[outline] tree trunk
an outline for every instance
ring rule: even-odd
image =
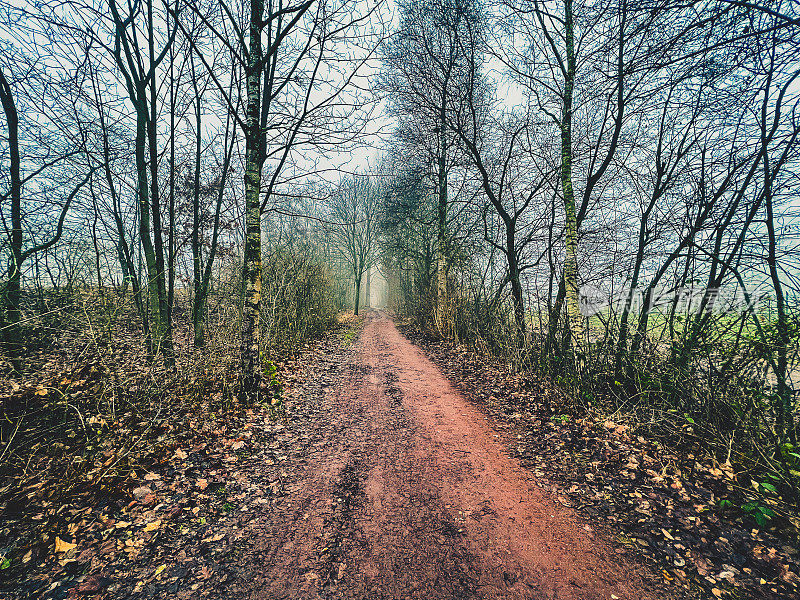
[[[575,201],[572,182],[572,132],[573,92],[575,77],[575,63],[572,0],[565,0],[565,36],[567,61],[565,77],[563,115],[561,126],[561,175],[565,215],[565,253],[564,272],[565,294],[569,332],[569,341],[572,349],[579,357],[582,352],[581,346],[584,334],[582,317],[580,311],[578,292],[577,248],[578,242]]]
[[[202,264],[200,234],[200,176],[202,141],[202,129],[200,97],[196,82],[197,78],[194,72],[194,63],[192,59],[192,76],[195,95],[196,139],[194,169],[193,212],[192,243],[192,252],[194,291],[194,299],[192,307],[192,314],[194,334],[194,346],[199,349],[204,347],[205,343],[203,322],[204,296],[202,288]]]
[[[94,94],[98,105],[98,114],[102,135],[103,164],[105,176],[112,202],[112,212],[118,235],[117,252],[122,274],[121,293],[123,297],[127,294],[128,284],[132,285],[134,302],[143,324],[143,333],[146,339],[146,346],[150,347],[148,313],[144,304],[133,258],[131,248],[126,239],[126,231],[118,195],[116,190],[114,177],[111,168],[111,154],[108,131],[105,119],[104,107],[95,84],[94,73],[92,78]]]
[[[511,286],[513,304],[516,329],[517,344],[521,347],[524,343],[526,329],[524,303],[523,292],[520,279],[520,271],[517,258],[515,236],[516,220],[507,215],[503,218],[506,230],[506,247],[505,251],[507,260],[509,282]]]
[[[168,209],[169,225],[167,256],[168,277],[167,286],[167,327],[169,334],[171,354],[175,355],[172,343],[174,301],[175,281],[176,239],[176,224],[175,201],[176,184],[175,175],[175,160],[176,156],[175,145],[176,90],[174,72],[174,47],[170,43],[169,54],[170,66],[169,70],[170,92],[169,108],[170,112],[170,152],[169,193]],[[170,12],[167,10],[167,30],[170,30]]]
[[[360,296],[360,291],[362,278],[362,274],[360,273],[355,276],[355,290],[354,311],[354,315],[358,316],[359,312]]]
[[[167,298],[166,273],[164,254],[163,229],[161,220],[160,197],[158,174],[158,135],[156,125],[158,116],[157,111],[157,77],[151,77],[149,84],[150,97],[149,104],[149,117],[147,121],[147,130],[149,157],[150,185],[150,199],[152,222],[153,248],[155,260],[155,285],[157,308],[159,314],[158,331],[153,340],[157,351],[162,351],[169,364],[173,362],[172,336]],[[148,14],[148,49],[150,64],[155,64],[154,18],[152,4],[152,0],[148,0],[147,6]],[[145,91],[142,89],[142,99],[145,104]]]
[[[364,299],[364,306],[367,310],[371,308],[371,268],[366,270],[366,277]]]
[[[769,94],[769,84],[768,82],[761,110],[761,134],[764,196],[766,212],[766,222],[768,237],[768,252],[767,261],[770,277],[775,295],[777,316],[776,329],[776,338],[773,344],[776,357],[773,368],[777,386],[774,402],[776,415],[776,426],[779,443],[797,444],[797,440],[792,403],[792,390],[788,381],[788,355],[791,342],[785,295],[778,268],[777,243],[773,202],[773,183],[775,175],[770,160],[768,149],[767,120],[767,110]]]
[[[777,391],[775,399],[776,421],[780,442],[790,442],[796,445],[797,441],[792,404],[792,391],[788,383],[788,350],[791,346],[791,342],[785,297],[778,269],[776,251],[777,246],[774,223],[771,189],[767,194],[767,225],[769,237],[768,263],[770,276],[776,300],[777,321],[776,326],[776,343],[774,343],[776,358],[774,370],[777,383]]]
[[[202,330],[203,342],[205,342],[204,335],[207,316],[206,310],[208,297],[211,287],[212,270],[217,251],[219,235],[221,206],[223,201],[226,187],[227,175],[234,147],[236,135],[231,133],[230,120],[226,124],[225,139],[227,140],[230,134],[230,143],[224,152],[223,164],[218,187],[210,247],[203,271],[200,285],[195,296],[195,302],[197,307],[198,319],[196,326]]]
[[[245,170],[244,178],[246,229],[243,271],[244,297],[241,332],[241,382],[239,396],[246,405],[258,402],[261,382],[260,345],[261,278],[261,214],[260,203],[261,171],[260,92],[262,57],[261,32],[261,22],[263,15],[263,0],[251,0],[249,50],[246,69],[247,87],[247,120]]]
[[[158,352],[162,335],[163,325],[159,300],[158,278],[159,274],[154,247],[151,237],[149,192],[148,181],[148,164],[146,156],[147,132],[147,124],[148,118],[146,105],[140,100],[136,102],[137,125],[135,147],[135,159],[137,171],[137,186],[139,209],[139,232],[146,270],[149,314],[148,350],[152,357]],[[141,90],[140,99],[145,90]]]
[[[101,269],[101,253],[99,245],[97,230],[97,225],[99,218],[99,214],[97,204],[97,200],[93,186],[90,186],[92,201],[93,218],[92,223],[92,239],[95,256],[95,270],[97,279],[98,293],[101,308],[105,308],[105,299]]]
[[[448,311],[447,284],[447,271],[446,258],[447,250],[446,227],[448,198],[447,193],[447,183],[445,137],[445,101],[443,97],[440,113],[440,138],[438,158],[438,176],[437,185],[438,189],[437,218],[437,245],[436,250],[437,272],[437,298],[435,314],[436,326],[441,335],[446,336],[449,318]]]
[[[643,263],[646,240],[647,223],[650,212],[655,203],[651,202],[647,210],[640,219],[640,224],[638,236],[638,242],[633,271],[630,282],[630,286],[620,318],[618,339],[615,360],[615,370],[618,377],[621,375],[624,357],[627,353],[627,339],[629,330],[628,321],[639,278],[641,267]]]
[[[516,263],[516,258],[512,261],[509,261],[509,280],[511,287],[514,310],[515,322],[517,330],[517,336],[520,343],[524,342],[524,337],[526,329],[523,292],[520,279],[520,275],[518,267]]]
[[[11,197],[11,254],[5,294],[6,316],[7,321],[4,338],[10,351],[15,354],[19,349],[21,343],[19,325],[21,319],[20,306],[20,288],[23,238],[22,233],[21,195],[22,183],[20,170],[21,164],[19,149],[18,126],[18,115],[11,88],[1,70],[0,73],[0,96],[7,121],[10,163]]]

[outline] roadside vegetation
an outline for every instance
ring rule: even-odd
[[[14,371],[6,360],[2,387],[3,442],[0,475],[2,577],[14,587],[26,579],[28,571],[49,560],[60,560],[67,572],[82,563],[72,551],[87,526],[103,515],[120,519],[119,509],[133,502],[148,505],[139,490],[151,485],[144,475],[175,463],[195,444],[240,437],[246,411],[261,413],[273,421],[283,415],[286,381],[293,376],[295,358],[310,342],[337,325],[333,286],[324,266],[307,250],[281,248],[265,264],[265,286],[279,303],[261,319],[265,338],[262,354],[262,400],[256,405],[243,405],[237,393],[238,327],[237,281],[220,281],[208,298],[207,333],[202,350],[193,346],[190,299],[176,293],[173,316],[175,342],[170,360],[149,360],[141,336],[141,326],[130,290],[82,285],[76,272],[72,289],[41,289],[23,296],[25,344],[14,352],[23,369]]]
[[[643,8],[634,3],[508,2],[496,10],[468,0],[424,5],[402,2],[400,28],[384,58],[392,110],[400,124],[391,155],[394,177],[383,213],[381,246],[397,310],[437,336],[504,359],[513,370],[546,378],[564,394],[564,401],[552,411],[576,416],[609,415],[686,452],[703,454],[736,474],[736,485],[743,489],[742,514],[756,526],[795,527],[800,491],[798,432],[800,345],[796,194],[798,145],[797,28],[794,18],[762,7],[723,2],[703,5],[704,20],[690,8]],[[507,78],[499,78],[483,69],[487,61],[507,66]],[[503,94],[517,94],[518,103],[510,106]]]

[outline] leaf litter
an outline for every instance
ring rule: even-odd
[[[292,411],[288,406],[282,415],[269,405],[245,409],[230,398],[231,376],[209,371],[190,383],[191,393],[175,382],[163,384],[173,402],[154,419],[144,415],[92,416],[86,426],[103,428],[105,435],[96,437],[97,448],[69,443],[80,435],[70,435],[33,455],[26,471],[7,471],[0,492],[0,592],[2,598],[32,598],[218,597],[221,585],[234,576],[235,562],[245,526],[253,513],[266,511],[284,492],[282,483],[291,458],[302,456],[302,440],[286,426]],[[68,394],[103,394],[103,381],[121,377],[101,365],[85,366],[50,377],[47,384],[11,387],[2,405],[42,397],[56,405],[66,389]],[[287,400],[297,395],[302,381],[313,377],[312,361],[323,355],[329,355],[344,343],[338,329],[308,344],[296,356],[277,365]],[[128,393],[135,393],[148,383],[142,374],[129,374]],[[129,437],[138,435],[138,443],[130,444]],[[69,465],[73,459],[81,468]]]

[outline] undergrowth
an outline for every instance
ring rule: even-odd
[[[52,551],[76,507],[123,506],[132,500],[131,482],[156,466],[168,463],[179,449],[238,427],[248,410],[262,410],[275,420],[283,415],[283,363],[293,352],[284,345],[266,347],[262,353],[265,399],[263,406],[242,407],[237,400],[238,333],[236,320],[225,319],[227,308],[219,305],[209,318],[211,335],[203,352],[190,347],[191,335],[175,335],[175,365],[148,360],[136,311],[131,299],[106,291],[102,297],[90,292],[60,293],[44,300],[58,306],[58,310],[40,311],[41,317],[27,321],[21,373],[8,361],[0,361],[3,372],[0,396],[0,580],[17,577],[32,559]],[[298,353],[304,342],[328,328],[332,319],[325,314],[318,324],[308,325],[302,334],[291,334],[293,350]],[[187,331],[188,309],[178,304],[175,311],[176,331]]]
[[[750,520],[754,527],[784,527],[797,517],[800,500],[800,452],[797,445],[777,435],[774,391],[764,377],[767,347],[738,338],[735,344],[722,334],[731,326],[723,319],[712,321],[686,367],[677,363],[678,347],[646,341],[638,353],[619,357],[614,338],[599,336],[589,345],[582,362],[549,347],[534,318],[522,344],[516,334],[510,307],[499,305],[493,311],[479,299],[465,297],[451,312],[449,342],[468,346],[480,354],[506,363],[508,367],[529,377],[546,380],[559,391],[556,403],[548,396],[540,406],[547,419],[563,420],[590,416],[598,421],[611,420],[624,423],[637,435],[643,435],[687,455],[702,457],[735,473],[739,500],[727,504],[729,512]],[[428,339],[444,339],[426,316],[409,313],[403,318],[421,329]],[[795,403],[795,422],[800,417]]]

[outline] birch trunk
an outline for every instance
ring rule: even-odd
[[[565,0],[565,22],[566,62],[563,114],[561,126],[561,175],[565,214],[565,256],[564,269],[565,295],[570,346],[580,356],[584,333],[582,316],[580,312],[578,291],[577,247],[578,243],[575,201],[572,180],[572,129],[573,95],[576,63],[575,58],[572,0]]]
[[[241,332],[241,371],[240,400],[247,404],[258,402],[261,382],[260,353],[261,266],[261,248],[260,199],[261,177],[260,92],[262,57],[261,32],[261,22],[263,15],[263,0],[251,0],[249,47],[246,70],[247,84],[247,119],[245,172],[244,176],[246,229],[243,272],[244,297]]]
[[[438,178],[437,231],[437,249],[436,253],[437,267],[437,295],[435,315],[437,328],[441,335],[446,335],[446,330],[448,318],[447,312],[448,300],[447,296],[446,251],[447,187],[447,181],[445,147],[444,134],[441,135],[440,150],[438,160]]]

